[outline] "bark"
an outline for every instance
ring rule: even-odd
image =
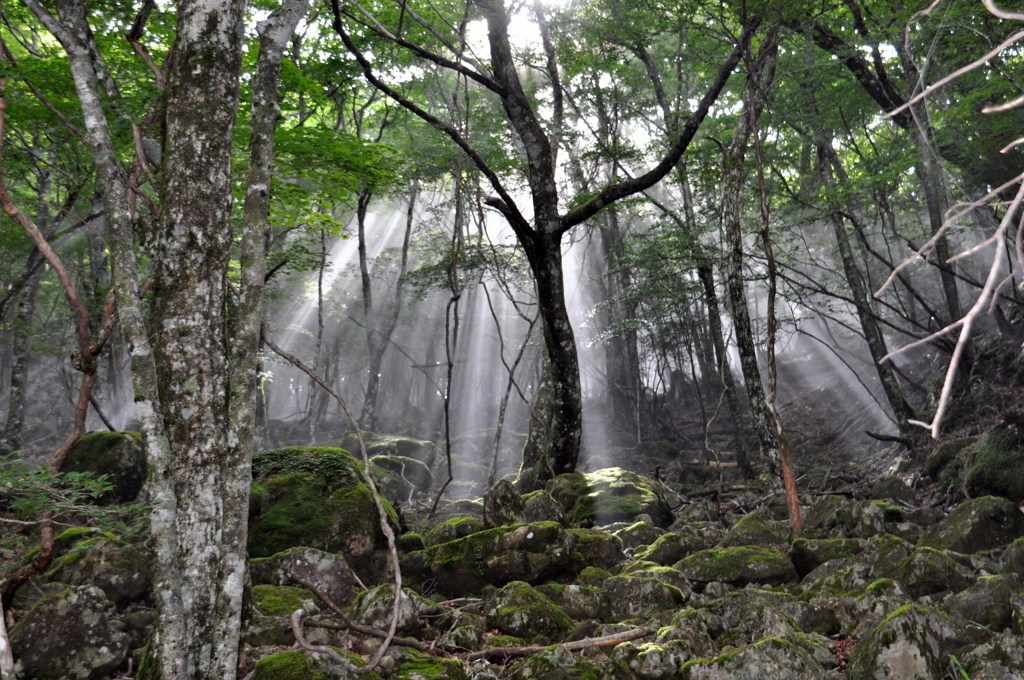
[[[904,396],[891,362],[882,361],[888,352],[883,334],[874,311],[871,307],[869,294],[856,261],[847,231],[841,214],[836,210],[832,210],[829,216],[837,243],[844,272],[862,331],[889,405],[896,419],[901,433],[905,433],[909,426],[907,422],[916,416]],[[818,161],[818,172],[824,187],[833,194],[838,185],[832,169],[839,165],[830,140],[820,125],[816,125],[815,132]]]
[[[768,465],[771,479],[776,485],[780,483],[782,472],[778,434],[771,413],[758,365],[743,277],[743,248],[741,192],[744,178],[744,160],[750,136],[767,102],[767,91],[773,79],[778,46],[778,33],[773,30],[762,45],[750,76],[754,83],[745,99],[743,111],[738,119],[730,145],[726,152],[723,171],[722,220],[728,250],[725,265],[727,287],[743,375],[750,406],[751,418],[759,442],[761,455]]]
[[[39,275],[33,275],[25,286],[15,319],[15,336],[11,351],[10,388],[8,398],[9,407],[4,428],[0,438],[0,451],[15,451],[21,448],[23,435],[26,389],[28,378],[29,336],[39,285]],[[33,259],[41,259],[35,249],[29,259],[29,268]]]

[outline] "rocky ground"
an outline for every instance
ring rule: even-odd
[[[255,680],[339,678],[374,658],[397,610],[397,632],[370,678],[762,678],[1024,679],[1024,455],[1017,424],[1010,418],[980,437],[948,441],[919,462],[890,460],[891,474],[869,478],[839,464],[821,465],[801,479],[804,534],[794,540],[783,502],[759,481],[737,480],[711,466],[670,464],[658,467],[660,480],[618,467],[560,476],[542,490],[520,496],[506,480],[472,498],[441,503],[430,515],[432,479],[436,453],[432,443],[384,436],[370,442],[375,478],[387,502],[386,515],[394,531],[403,589],[396,608],[394,572],[370,488],[360,476],[362,463],[339,448],[295,447],[257,453],[250,525],[250,586],[246,609],[244,672]],[[153,613],[145,531],[116,534],[80,526],[58,536],[56,557],[46,571],[17,591],[10,637],[24,678],[115,678],[133,676],[143,659]],[[132,472],[133,438],[105,435],[103,444],[87,439],[68,465],[120,473],[116,503],[133,499],[142,477]],[[4,575],[32,557],[7,546]],[[635,468],[653,471],[655,460],[637,458]]]

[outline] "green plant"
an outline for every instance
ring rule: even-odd
[[[955,655],[950,655],[950,664],[952,669],[948,676],[954,680],[971,680],[970,676]]]

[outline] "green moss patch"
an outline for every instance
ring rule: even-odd
[[[252,598],[253,606],[261,613],[268,616],[289,617],[297,610],[302,609],[306,603],[313,599],[311,593],[304,588],[287,586],[267,585],[257,585],[252,587]]]

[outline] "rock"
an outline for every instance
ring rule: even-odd
[[[916,540],[921,532],[921,528],[909,520],[909,515],[903,508],[887,500],[870,500],[852,505],[852,526],[848,531],[849,535],[856,538],[869,538],[873,536],[886,533],[899,536],[908,540]]]
[[[537,490],[522,496],[524,507],[524,521],[528,522],[551,521],[556,521],[565,526],[569,526],[569,522],[561,505],[549,494],[543,490]]]
[[[674,641],[682,643],[682,647],[689,652],[688,658],[693,658],[713,656],[716,648],[709,632],[703,611],[692,607],[688,607],[676,613],[668,624],[658,630],[657,642],[664,644]]]
[[[721,541],[719,545],[723,547],[731,547],[748,545],[759,546],[771,546],[780,547],[788,544],[790,530],[787,524],[766,519],[757,514],[752,513],[743,516],[731,527]]]
[[[129,637],[115,617],[114,606],[100,588],[89,586],[70,586],[56,593],[39,599],[9,631],[12,649],[21,669],[22,676],[32,678],[65,678],[69,680],[89,680],[103,678],[122,666],[127,659]]]
[[[970,587],[957,594],[946,603],[944,608],[953,619],[980,624],[997,633],[1010,628],[1013,623],[1013,608],[1011,601],[1013,595],[1021,591],[1022,579],[1014,573],[982,577]]]
[[[250,557],[268,557],[292,547],[310,547],[332,552],[340,552],[365,582],[376,583],[385,573],[387,543],[380,525],[379,515],[369,487],[361,478],[361,464],[343,450],[324,447],[291,447],[258,453],[254,456],[253,467],[256,483],[252,488],[248,548]],[[398,520],[387,499],[381,498],[393,528],[397,528]]]
[[[923,533],[918,542],[919,546],[929,547],[970,554],[1003,546],[1024,535],[1024,516],[1014,503],[1005,498],[992,496],[986,496],[966,501],[955,509],[943,520]]]
[[[606,580],[602,586],[607,599],[606,621],[616,622],[639,617],[646,617],[658,611],[675,609],[683,605],[689,596],[689,592],[684,592],[678,587],[668,584],[658,578],[631,576],[614,576]]]
[[[623,667],[612,661],[607,661],[584,659],[568,650],[561,644],[513,664],[508,671],[507,677],[541,680],[571,680],[628,677],[629,672],[628,667]]]
[[[1019,635],[1005,633],[994,636],[991,640],[957,656],[968,677],[983,680],[1019,680],[1024,677],[1024,646]]]
[[[607,609],[607,596],[603,587],[583,584],[546,584],[538,587],[538,590],[545,594],[560,607],[574,620],[601,620]]]
[[[916,505],[916,496],[914,490],[904,482],[901,478],[891,475],[882,475],[872,486],[868,493],[868,498],[876,500],[884,500],[912,505]]]
[[[133,604],[150,601],[152,586],[149,557],[136,545],[136,541],[142,543],[145,537],[139,533],[129,538],[120,538],[112,534],[85,527],[68,529],[54,539],[62,553],[53,562],[45,577],[47,581],[79,586],[97,586],[121,611]]]
[[[417,494],[427,491],[433,483],[433,474],[431,469],[426,463],[411,457],[394,454],[382,455],[378,454],[371,457],[370,462],[381,493],[386,497],[392,499],[410,500]]]
[[[598,526],[620,521],[634,521],[642,515],[648,516],[653,525],[664,528],[670,525],[673,519],[670,505],[664,497],[662,485],[654,480],[614,466],[585,474],[573,473],[558,476],[549,482],[546,489],[565,509],[570,522],[583,526]]]
[[[881,622],[867,637],[859,641],[851,656],[847,676],[854,680],[929,680],[943,676],[948,668],[949,655],[956,649],[958,638],[953,625],[946,615],[935,610],[916,605],[906,605],[898,609]]]
[[[854,525],[853,502],[845,497],[837,495],[822,496],[811,505],[804,517],[804,537],[811,538],[845,537],[846,534]]]
[[[1012,573],[1024,578],[1024,537],[1017,539],[1007,547],[1003,553],[1000,563],[1001,569],[1003,573]]]
[[[796,538],[790,546],[789,555],[798,575],[802,578],[822,564],[830,560],[847,557],[852,557],[863,550],[863,542],[856,539],[835,538],[831,539],[816,539]]]
[[[976,441],[976,436],[946,441],[939,444],[932,449],[926,457],[924,464],[924,468],[929,477],[941,487],[947,489],[957,486],[959,476],[963,465],[961,458],[964,451]]]
[[[972,578],[970,571],[951,557],[949,553],[928,548],[919,548],[893,568],[884,572],[888,576],[897,580],[911,597],[917,598],[947,591],[958,592],[968,586]]]
[[[826,672],[810,653],[797,643],[779,637],[769,637],[727,652],[710,659],[696,659],[688,661],[681,668],[684,677],[694,680],[761,680],[768,678],[775,680],[812,680],[826,677]]]
[[[267,558],[254,558],[249,561],[249,572],[253,583],[259,585],[296,585],[303,581],[310,583],[341,607],[347,607],[355,598],[359,588],[355,575],[343,557],[339,555],[311,548],[298,547],[286,550]]]
[[[719,581],[739,586],[754,583],[778,585],[798,580],[792,563],[786,555],[775,549],[750,546],[738,546],[726,548],[714,548],[697,552],[685,558],[675,565],[688,579],[705,583]]]
[[[625,560],[622,543],[619,538],[607,532],[581,528],[579,529],[567,529],[566,533],[570,540],[577,572],[588,566],[609,569],[616,566]]]
[[[389,629],[393,613],[395,588],[393,584],[384,584],[361,592],[351,607],[353,619],[366,625],[385,631]],[[417,635],[422,628],[420,620],[421,612],[432,610],[437,606],[412,591],[404,587],[399,601],[398,630],[400,634]]]
[[[247,645],[255,647],[266,646],[287,646],[295,643],[290,621],[291,614],[300,609],[309,612],[317,611],[315,595],[303,588],[289,586],[261,584],[252,587],[249,594],[250,605],[243,618],[243,640]]]
[[[140,435],[135,432],[92,432],[82,435],[69,452],[61,467],[61,472],[88,472],[97,477],[106,474],[114,489],[101,497],[99,502],[112,503],[127,503],[135,501],[139,496],[146,480],[147,468],[145,453]]]
[[[447,519],[430,528],[423,536],[423,543],[427,548],[471,535],[485,528],[484,521],[474,516],[460,516]]]
[[[428,654],[411,649],[395,649],[393,653],[395,661],[392,676],[403,680],[464,680],[467,676],[462,664],[458,659],[448,658]]]
[[[614,532],[614,535],[618,536],[623,544],[625,550],[635,550],[642,547],[650,545],[656,541],[658,537],[666,533],[664,529],[658,528],[647,522],[643,521],[639,521],[633,523]]]
[[[525,509],[523,501],[511,482],[507,480],[500,480],[484,494],[483,499],[484,506],[483,513],[483,520],[485,528],[490,528],[521,523],[525,521]]]
[[[348,673],[338,668],[323,655],[299,650],[291,650],[275,653],[261,658],[255,665],[253,672],[252,680],[333,680],[348,677]],[[380,677],[377,673],[373,672],[361,677],[371,680]]]
[[[489,627],[494,628],[505,634],[533,641],[541,639],[549,643],[560,641],[568,635],[572,628],[572,621],[566,613],[548,597],[525,582],[512,581],[486,598],[483,607],[483,612]]]
[[[695,532],[681,533],[677,531],[672,531],[662,535],[651,545],[636,554],[636,559],[650,561],[664,565],[673,564],[693,553],[710,547],[707,538]]]
[[[409,554],[410,558],[418,559],[433,579],[441,592],[453,596],[478,593],[488,584],[501,586],[510,581],[521,580],[536,584],[573,572],[571,541],[563,528],[556,522],[539,522],[484,530],[462,538]],[[403,572],[407,564],[403,560]]]
[[[663,678],[675,677],[680,666],[692,656],[685,644],[679,641],[670,641],[664,644],[648,642],[639,643],[629,642],[618,645],[613,651],[613,658],[627,665],[634,677],[646,680],[657,680]]]
[[[1024,432],[1018,423],[1004,423],[994,427],[981,436],[969,449],[969,458],[964,473],[963,489],[971,498],[990,495],[1004,497],[1016,503],[1024,502],[1024,474],[1020,474],[1024,467]]]

